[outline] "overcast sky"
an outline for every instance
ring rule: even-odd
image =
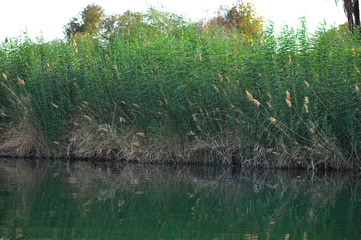
[[[27,29],[28,33],[31,37],[43,35],[47,41],[56,38],[64,38],[63,27],[70,19],[75,16],[86,6],[91,3],[97,4],[103,7],[106,14],[122,13],[127,10],[136,11],[145,11],[150,5],[157,6],[163,6],[165,10],[176,13],[180,13],[189,18],[195,20],[210,16],[222,5],[232,6],[238,0],[130,0],[126,1],[114,0],[0,0],[1,13],[0,16],[0,42],[7,36],[12,37],[21,35]],[[258,14],[264,17],[264,20],[272,20],[275,24],[275,30],[280,29],[284,25],[293,26],[297,25],[300,17],[306,17],[307,25],[310,32],[312,32],[325,21],[329,25],[338,25],[346,22],[346,18],[344,14],[341,2],[336,7],[335,0],[249,0],[247,1],[253,3]]]

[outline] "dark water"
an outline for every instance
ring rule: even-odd
[[[360,178],[355,174],[270,171],[254,171],[248,170],[236,171],[232,169],[200,167],[174,167],[164,166],[76,162],[71,163],[39,161],[13,161],[0,159],[0,239],[195,239],[243,239],[247,240],[276,239],[324,240],[361,239],[361,193]]]

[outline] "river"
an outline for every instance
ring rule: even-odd
[[[259,170],[196,166],[168,166],[119,163],[44,161],[40,160],[22,160],[0,159],[0,239],[176,239],[204,239],[287,240],[291,239],[302,240],[361,239],[361,177],[355,173]]]

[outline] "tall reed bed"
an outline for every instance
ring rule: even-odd
[[[296,30],[286,28],[277,36],[269,29],[257,39],[247,39],[238,34],[212,29],[201,31],[192,23],[182,29],[182,34],[167,34],[154,36],[140,32],[132,35],[120,34],[107,44],[91,37],[71,42],[59,40],[47,43],[42,41],[34,42],[26,38],[13,39],[1,45],[0,67],[2,74],[0,94],[2,129],[23,127],[23,133],[30,127],[38,134],[33,139],[38,147],[32,150],[38,154],[49,155],[104,158],[150,161],[172,161],[235,164],[275,167],[334,168],[360,168],[359,156],[361,140],[360,91],[361,48],[356,35],[350,35],[340,31],[321,28],[313,35],[307,33],[305,23]],[[8,135],[8,141],[13,138],[13,133]]]

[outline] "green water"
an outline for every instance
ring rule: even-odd
[[[317,240],[342,239],[361,239],[361,188],[359,175],[348,173],[317,173],[307,172],[235,170],[231,168],[187,167],[77,162],[67,163],[61,162],[0,160],[0,239],[245,239],[249,240],[274,239],[313,239]]]

